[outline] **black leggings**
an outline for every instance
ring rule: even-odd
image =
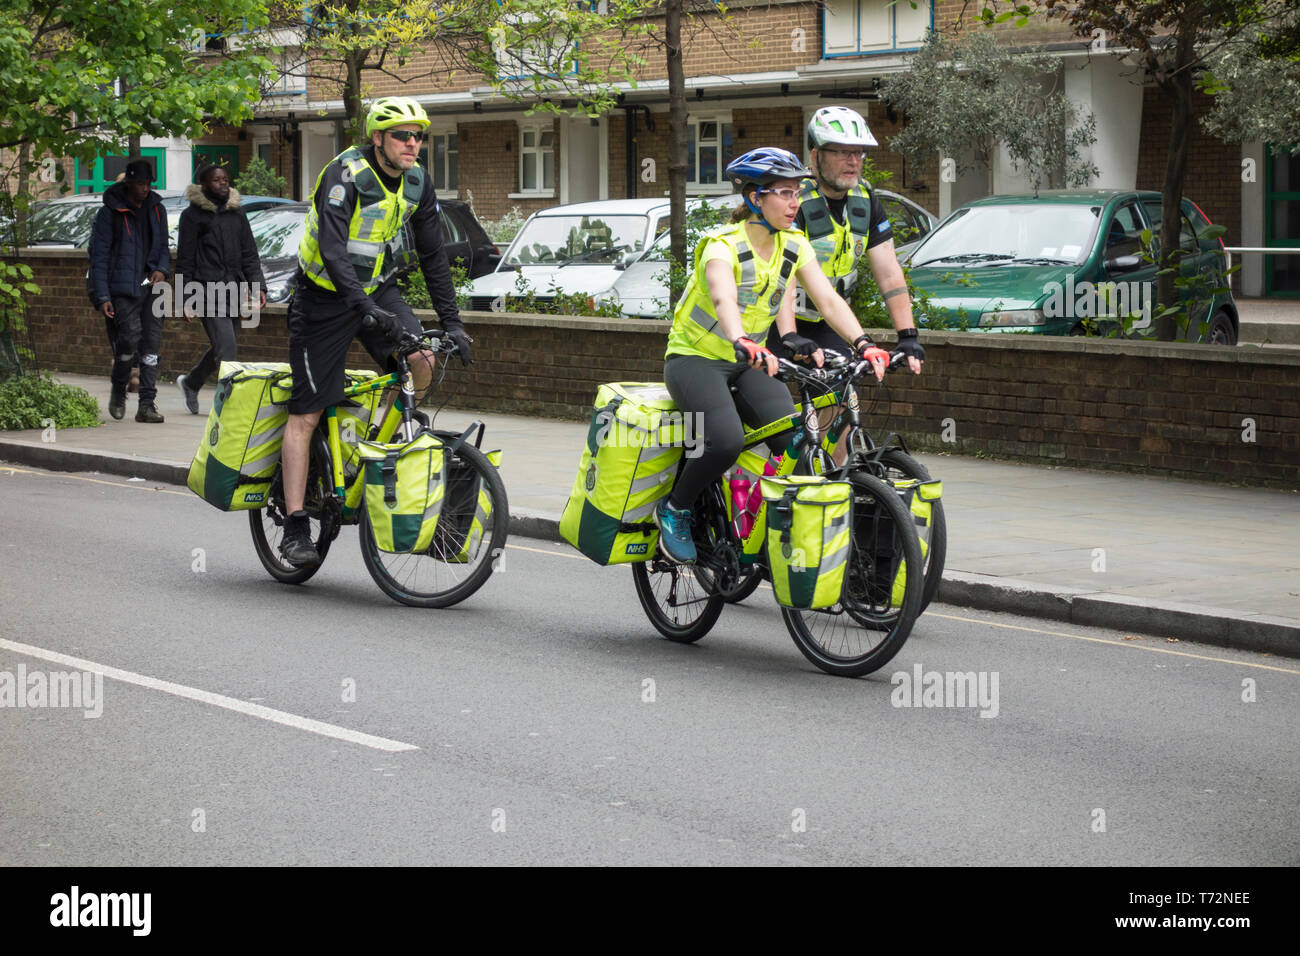
[[[666,360],[664,374],[667,388],[679,410],[696,414],[694,435],[697,441],[702,433],[703,444],[687,451],[686,461],[669,499],[673,508],[690,509],[709,483],[715,480],[733,464],[744,447],[744,426],[758,427],[794,413],[794,402],[785,383],[743,363],[692,356],[674,355]],[[767,444],[774,453],[785,452],[794,430],[787,430],[768,439]],[[734,395],[729,391],[732,384],[738,389]]]

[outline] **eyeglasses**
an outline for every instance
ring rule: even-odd
[[[757,191],[761,194],[771,194],[775,195],[784,201],[789,202],[797,198],[799,194],[798,190],[791,188],[771,189],[773,188],[762,188]]]
[[[417,143],[423,142],[424,137],[424,133],[418,131],[396,130],[389,130],[388,133],[395,139],[403,143],[407,142],[413,139]]]
[[[820,151],[831,156],[845,159],[862,160],[866,154],[864,149],[843,149],[827,147],[823,147]]]

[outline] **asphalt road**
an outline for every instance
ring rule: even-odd
[[[725,613],[712,633],[693,647],[659,639],[639,608],[627,568],[601,569],[558,545],[514,538],[497,574],[466,604],[444,611],[403,608],[386,599],[364,571],[354,529],[344,529],[321,572],[302,588],[275,584],[256,562],[244,516],[221,514],[177,487],[21,468],[0,470],[0,802],[0,864],[19,865],[442,864],[815,864],[1294,865],[1300,862],[1300,763],[1294,730],[1300,702],[1300,668],[1295,661],[934,605],[897,658],[876,675],[854,681],[822,675],[792,645],[767,590]],[[103,680],[100,717],[69,707],[16,707],[4,698],[5,674],[78,670],[59,654],[122,671]],[[917,668],[925,672],[974,672],[987,682],[982,706],[897,707]]]

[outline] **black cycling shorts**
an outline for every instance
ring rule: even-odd
[[[346,305],[338,295],[318,287],[300,274],[297,287],[288,309],[289,346],[293,385],[288,407],[291,414],[308,414],[339,403],[344,399],[346,358],[352,339],[358,339],[380,368],[389,373],[397,368],[393,353],[396,344],[379,328],[362,329],[363,315]],[[389,283],[369,297],[378,306],[398,315],[405,327],[414,334],[422,333],[422,327],[395,284]]]

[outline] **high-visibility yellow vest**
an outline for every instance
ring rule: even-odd
[[[844,294],[855,283],[849,278],[856,275],[857,261],[865,252],[870,235],[871,195],[869,188],[860,183],[849,189],[844,208],[844,223],[837,222],[831,214],[827,201],[818,191],[816,179],[808,178],[801,181],[800,198],[806,234],[822,268],[834,288]],[[799,309],[801,319],[818,321],[822,319],[809,304],[806,309]]]
[[[732,254],[732,265],[738,293],[738,305],[745,333],[757,342],[763,342],[778,312],[787,286],[800,263],[811,261],[813,252],[805,236],[796,230],[783,230],[774,235],[775,243],[770,259],[765,262],[756,256],[749,241],[745,222],[717,227],[703,237],[694,250],[694,269],[675,311],[665,357],[673,355],[691,355],[735,361],[735,354],[731,341],[723,334],[708,288],[703,257],[706,244],[717,241],[725,242]]]
[[[325,266],[319,248],[319,220],[315,200],[327,170],[337,162],[343,166],[357,190],[357,199],[349,225],[347,251],[359,282],[368,295],[386,279],[398,271],[414,264],[416,253],[409,223],[419,206],[424,186],[424,172],[417,164],[403,174],[401,190],[393,192],[388,189],[357,147],[350,147],[334,159],[320,174],[313,191],[313,200],[307,214],[304,235],[299,248],[299,265],[304,274],[320,287],[338,292]],[[332,189],[343,190],[341,184]]]

